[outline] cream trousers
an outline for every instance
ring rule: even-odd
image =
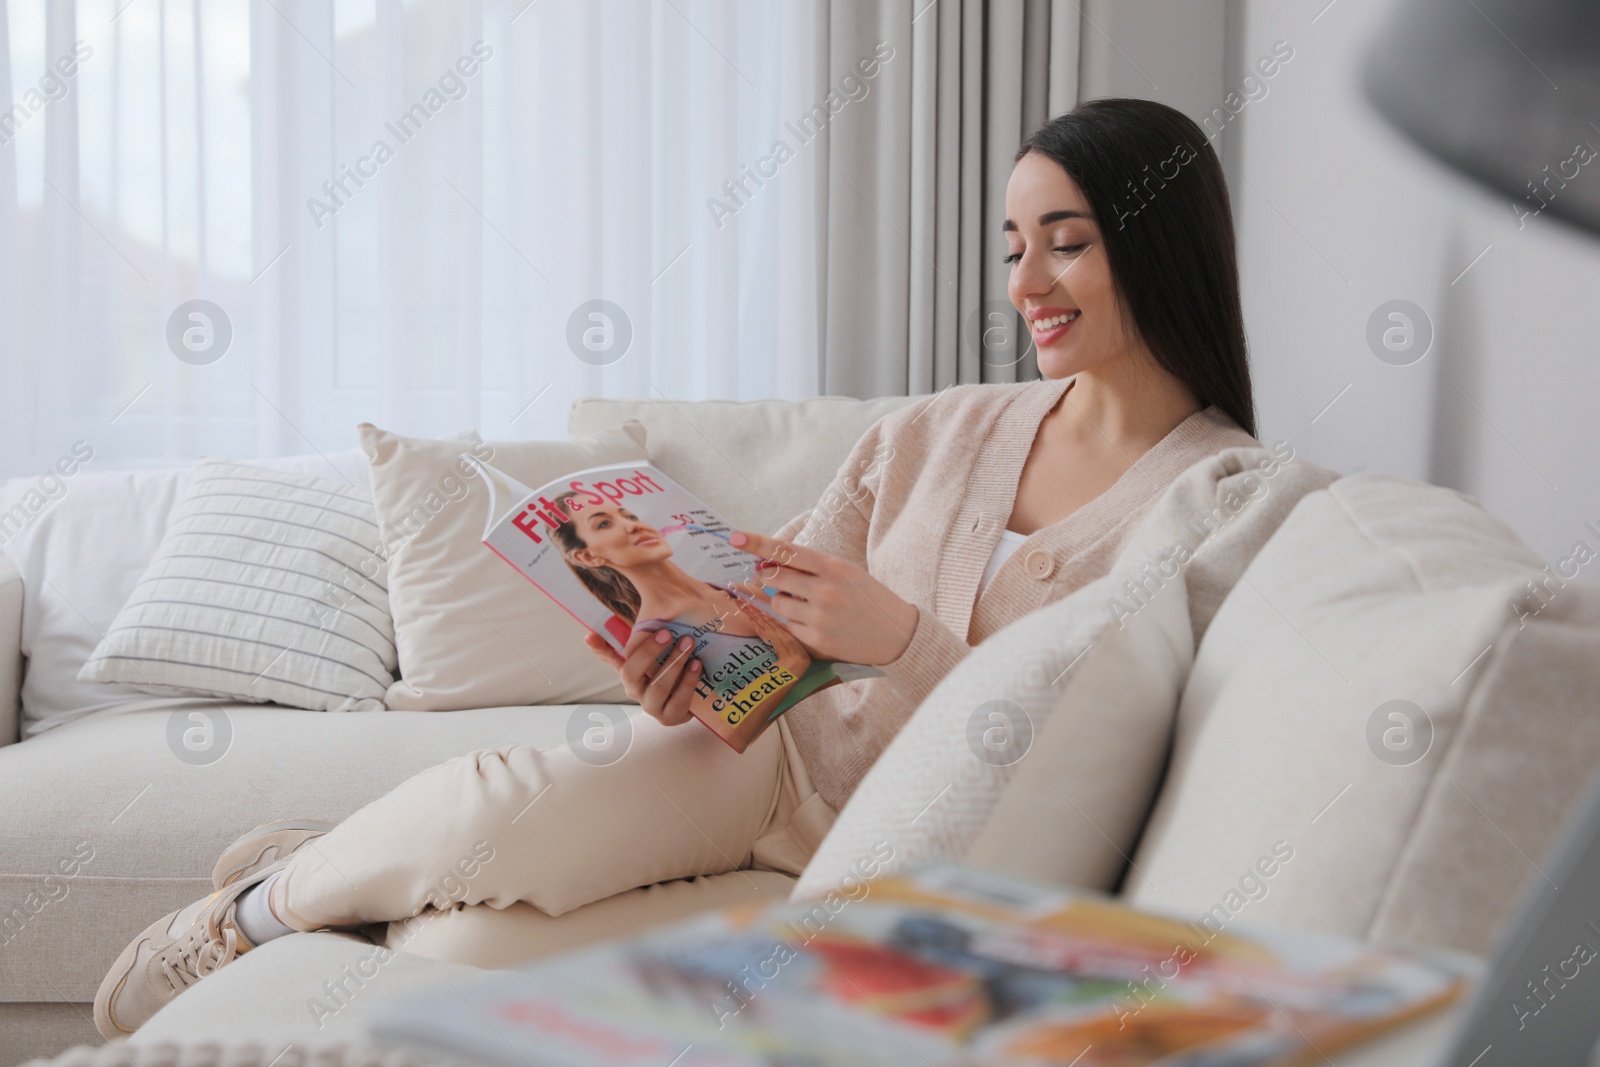
[[[783,719],[740,755],[693,721],[670,729],[641,713],[629,714],[632,737],[623,757],[605,766],[593,765],[568,746],[543,751],[525,745],[475,752],[429,768],[353,814],[332,831],[295,852],[274,889],[273,909],[286,924],[301,930],[349,927],[408,919],[429,910],[482,903],[501,910],[523,901],[551,917],[655,883],[755,868],[798,876],[837,814],[815,793]]]

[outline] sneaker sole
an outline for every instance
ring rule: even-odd
[[[212,876],[213,888],[219,890],[235,883],[252,868],[260,864],[270,845],[260,839],[286,831],[300,831],[320,835],[331,831],[337,824],[332,822],[312,819],[298,819],[270,823],[247,832],[227,847],[217,861]]]

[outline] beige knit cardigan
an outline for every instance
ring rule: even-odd
[[[1135,462],[1111,488],[1069,516],[1028,536],[977,597],[978,582],[1011,515],[1024,465],[1043,419],[1067,389],[1070,378],[1019,383],[954,386],[898,410],[875,423],[857,443],[817,507],[785,524],[776,536],[830,553],[862,567],[921,612],[909,646],[880,676],[831,687],[812,695],[787,714],[792,734],[814,788],[833,809],[840,810],[869,768],[934,686],[976,645],[1011,622],[1107,574],[1131,532],[1161,493],[1188,467],[1228,447],[1260,447],[1258,442],[1214,406],[1191,415]]]

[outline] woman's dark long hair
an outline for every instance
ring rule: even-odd
[[[1163,368],[1184,383],[1202,406],[1215,405],[1254,437],[1256,424],[1240,296],[1234,232],[1227,188],[1220,162],[1202,130],[1182,113],[1151,100],[1111,98],[1089,101],[1043,125],[1023,144],[1015,159],[1035,152],[1059,164],[1080,188],[1096,218],[1124,318]]]
[[[553,536],[569,568],[590,593],[631,626],[637,621],[637,614],[642,602],[637,589],[632,582],[617,570],[608,566],[595,568],[576,564],[571,560],[571,552],[588,547],[577,531],[565,501],[580,494],[570,491],[557,495],[553,502],[561,514],[568,516],[567,520],[553,530]]]

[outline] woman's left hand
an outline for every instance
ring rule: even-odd
[[[817,658],[877,666],[897,660],[909,644],[919,618],[919,609],[901,598],[861,568],[825,553],[755,533],[737,531],[730,536],[731,545],[762,558],[757,584],[777,589],[779,595],[767,598],[759,588],[739,587],[769,603],[787,622],[787,627]]]

